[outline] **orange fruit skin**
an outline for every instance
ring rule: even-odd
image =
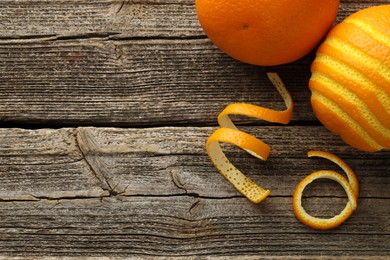
[[[307,54],[316,47],[319,42],[326,34],[336,18],[340,1],[336,0],[214,0],[196,0],[196,10],[199,21],[205,33],[215,45],[227,54],[236,59],[246,63],[264,66],[270,66],[288,63],[296,60]]]
[[[314,112],[323,125],[333,132],[340,135],[346,143],[362,151],[374,152],[390,148],[390,5],[380,5],[361,10],[349,16],[329,32],[325,40],[317,50],[316,57],[311,67],[312,75],[308,85],[312,91],[311,102]]]

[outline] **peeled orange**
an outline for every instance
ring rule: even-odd
[[[319,48],[311,68],[312,74],[309,85],[312,92],[311,101],[314,113],[325,126],[333,132],[339,134],[346,143],[360,150],[372,152],[390,148],[390,5],[381,5],[364,9],[351,15],[331,30],[323,43]]]
[[[196,9],[199,21],[206,34],[214,44],[227,54],[243,62],[257,65],[268,66],[288,63],[297,60],[311,51],[325,35],[335,20],[340,0],[275,0],[196,0]]]

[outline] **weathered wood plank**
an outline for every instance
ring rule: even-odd
[[[115,37],[169,37],[198,36],[203,34],[196,17],[193,1],[185,0],[178,0],[174,1],[168,0],[161,1],[157,0],[100,0],[96,1],[76,0],[69,1],[65,0],[1,0],[0,19],[3,25],[0,29],[0,36],[7,39],[33,37],[41,36],[51,39],[66,37],[85,37],[96,35],[109,35]]]
[[[163,258],[187,259],[212,258],[224,259],[251,258],[288,258],[388,259],[390,255],[390,228],[389,188],[390,151],[372,154],[359,152],[349,147],[318,124],[311,112],[307,84],[313,53],[294,63],[270,68],[252,66],[232,60],[211,44],[202,31],[196,18],[193,0],[69,0],[0,0],[0,127],[36,123],[35,127],[50,126],[120,126],[133,127],[126,129],[89,127],[27,130],[16,128],[0,129],[0,259],[55,257],[73,257],[77,259],[88,257],[116,259],[129,257],[142,259]],[[204,150],[205,141],[215,128],[217,114],[230,102],[249,102],[277,109],[284,108],[281,99],[266,78],[265,70],[277,70],[293,95],[295,108],[292,125],[276,126],[245,118],[237,118],[238,122],[258,125],[243,128],[271,145],[272,151],[268,161],[263,162],[234,147],[224,146],[229,158],[253,180],[272,191],[271,196],[261,205],[251,204],[231,187],[213,167]],[[322,232],[307,228],[296,220],[291,209],[291,195],[297,183],[313,170],[338,168],[324,159],[306,158],[306,152],[312,149],[326,150],[341,156],[357,173],[361,186],[358,208],[351,218],[338,229]],[[308,211],[319,216],[329,216],[337,213],[347,203],[343,189],[331,182],[316,182],[305,191],[304,202]],[[337,22],[356,10],[390,1],[342,0]],[[193,125],[199,127],[171,127]]]
[[[37,200],[42,197],[49,198],[82,197],[96,197],[107,196],[109,193],[106,188],[97,177],[84,159],[76,141],[76,134],[74,129],[45,129],[32,131],[20,129],[0,129],[0,200]]]
[[[195,37],[204,36],[196,17],[194,1],[190,0],[101,0],[97,1],[75,0],[0,0],[0,19],[2,23],[0,30],[0,38],[7,39],[22,39],[38,37],[46,37],[50,39],[65,37],[86,37],[96,35],[109,36],[113,38],[144,37]],[[364,0],[354,1],[342,0],[337,21],[343,20],[348,14],[360,9],[377,4],[390,2],[386,0],[376,1]]]
[[[91,125],[132,126],[215,124],[214,118],[230,102],[249,102],[271,107],[283,107],[280,98],[265,78],[264,71],[270,69],[279,71],[293,95],[296,106],[293,120],[315,121],[309,103],[310,92],[307,87],[313,53],[294,63],[273,68],[259,68],[234,61],[222,53],[206,39],[197,39],[204,36],[196,20],[193,1],[93,1],[51,1],[47,0],[21,1],[1,0],[0,5],[3,25],[0,29],[0,76],[3,80],[0,84],[0,122],[9,122],[17,124],[28,124],[32,123],[65,126]],[[356,10],[372,5],[390,1],[342,1],[339,19]],[[176,37],[179,36],[191,36],[187,41]],[[87,38],[83,40],[68,40],[72,38]],[[134,40],[122,41],[130,36]],[[39,39],[46,36],[50,38]]]
[[[79,144],[91,166],[107,179],[116,192],[126,195],[152,195],[159,194],[170,195],[180,193],[192,193],[208,197],[226,197],[239,195],[212,166],[205,152],[205,142],[213,129],[207,128],[162,128],[142,129],[78,128],[78,135]],[[233,162],[253,179],[272,190],[272,194],[278,196],[290,196],[299,181],[314,170],[325,169],[341,170],[325,160],[307,159],[306,154],[309,150],[318,149],[332,152],[347,160],[352,168],[356,171],[362,184],[360,196],[365,197],[375,197],[390,198],[389,186],[390,152],[383,152],[375,155],[363,154],[348,147],[322,127],[298,127],[277,126],[273,127],[250,127],[244,129],[260,138],[271,146],[272,150],[270,157],[266,162],[253,158],[243,151],[232,147],[226,147],[227,153]],[[329,196],[333,195],[344,196],[344,191],[334,183],[330,183],[321,190],[317,190],[310,195],[322,196]],[[317,133],[313,138],[312,133]]]
[[[385,199],[364,199],[360,201],[358,211],[338,229],[322,232],[310,229],[298,222],[291,211],[291,198],[271,198],[265,203],[254,205],[242,198],[234,198],[222,200],[195,198],[187,196],[177,197],[124,197],[120,196],[101,199],[68,200],[9,203],[0,202],[0,226],[2,231],[0,235],[0,251],[1,255],[24,256],[108,256],[171,257],[193,257],[197,259],[202,256],[237,256],[278,257],[289,256],[314,257],[324,256],[333,257],[347,255],[352,258],[356,256],[389,256],[390,234],[389,226],[390,212]],[[313,199],[312,204],[319,203],[318,199]],[[343,203],[334,198],[334,204]]]
[[[4,200],[15,200],[45,198],[84,197],[99,197],[108,196],[110,192],[114,194],[145,196],[179,196],[189,194],[210,198],[223,198],[241,196],[213,167],[205,151],[205,141],[215,128],[176,128],[172,127],[136,129],[98,128],[88,128],[45,130],[0,129],[0,198]],[[315,170],[326,169],[341,170],[330,162],[322,159],[307,158],[306,153],[313,149],[327,150],[344,158],[357,173],[361,184],[360,198],[390,198],[389,184],[390,152],[383,152],[375,154],[365,154],[348,147],[322,127],[274,126],[264,127],[245,127],[244,130],[250,132],[270,145],[272,149],[269,159],[265,162],[257,159],[237,148],[229,146],[223,146],[229,158],[244,172],[256,182],[272,191],[271,196],[291,196],[295,187],[302,178]],[[304,194],[308,196],[333,197],[345,197],[344,191],[333,182],[322,182]]]
[[[0,76],[3,80],[0,84],[0,121],[25,123],[46,123],[62,125],[144,125],[215,124],[218,113],[228,104],[234,102],[249,102],[277,109],[283,109],[282,99],[266,77],[265,72],[266,68],[260,68],[234,61],[215,48],[206,38],[202,40],[147,40],[118,42],[98,40],[89,40],[41,43],[43,44],[0,45]],[[310,57],[294,63],[276,68],[294,96],[295,104],[294,120],[314,120],[309,102],[310,92],[307,86],[309,75]]]

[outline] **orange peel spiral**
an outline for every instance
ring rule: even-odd
[[[313,157],[313,156],[325,158],[335,163],[344,171],[347,176],[347,179],[340,174],[336,172],[328,170],[321,170],[313,173],[305,177],[297,186],[293,195],[293,210],[298,220],[299,220],[304,224],[315,229],[330,229],[338,226],[348,219],[357,207],[357,203],[359,190],[359,186],[357,178],[355,174],[349,166],[341,159],[335,155],[324,151],[310,151],[307,157]],[[337,215],[331,218],[320,218],[309,215],[302,206],[302,197],[304,189],[313,181],[321,178],[325,178],[333,180],[339,183],[344,189],[348,197],[348,201],[344,209]]]
[[[260,159],[266,160],[270,152],[270,147],[259,139],[238,129],[228,115],[237,114],[264,120],[271,122],[286,124],[290,121],[293,109],[293,102],[290,94],[277,73],[268,71],[267,75],[269,79],[281,95],[287,107],[284,111],[278,111],[246,103],[236,103],[228,105],[218,116],[218,122],[220,126],[208,139],[206,143],[206,150],[209,157],[216,168],[237,190],[251,201],[255,203],[259,203],[269,195],[270,190],[264,189],[248,178],[229,161],[221,148],[220,143],[228,143],[240,147],[252,155]]]

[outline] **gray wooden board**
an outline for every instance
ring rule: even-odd
[[[198,256],[219,256],[228,255],[232,256],[255,255],[259,257],[266,256],[292,256],[311,257],[324,255],[339,256],[389,256],[389,218],[388,201],[383,199],[365,199],[360,201],[358,210],[341,228],[330,231],[318,232],[304,226],[296,220],[291,209],[291,198],[278,197],[270,198],[264,203],[255,205],[242,198],[216,199],[195,198],[190,196],[172,197],[128,197],[118,196],[100,199],[66,200],[42,200],[34,202],[0,203],[0,224],[2,229],[0,248],[1,254],[39,256],[43,255],[60,256],[124,256],[132,255],[146,258],[154,256]],[[310,202],[314,205],[321,203],[317,197]],[[336,204],[341,203],[336,197],[331,203]]]
[[[91,2],[86,0],[0,0],[0,19],[2,23],[0,34],[3,38],[12,39],[41,37],[54,40],[58,37],[85,37],[97,35],[106,35],[112,38],[147,37],[198,37],[204,35],[197,20],[193,0],[100,0]],[[388,0],[373,1],[369,0],[342,0],[338,17],[338,22],[352,12],[376,4],[388,3]]]
[[[37,198],[90,197],[108,196],[110,192],[125,195],[141,195],[164,196],[188,194],[196,194],[203,197],[221,198],[239,195],[214,168],[205,151],[205,141],[215,128],[171,127],[136,129],[104,128],[83,127],[75,129],[42,129],[38,130],[6,129],[0,130],[0,158],[1,185],[0,198],[5,200]],[[390,198],[388,187],[389,151],[367,155],[348,147],[322,127],[262,126],[264,127],[245,127],[244,130],[260,138],[271,146],[272,150],[267,161],[258,160],[245,152],[233,146],[224,146],[226,153],[232,162],[250,177],[264,187],[271,189],[274,196],[291,196],[294,188],[303,177],[316,170],[327,169],[343,171],[329,161],[317,158],[307,158],[306,153],[310,150],[322,150],[329,151],[343,158],[354,168],[361,182],[361,197]],[[344,197],[344,191],[333,183],[328,183],[321,189],[315,189],[311,195]],[[312,132],[318,133],[314,138],[310,136]]]
[[[208,159],[204,149],[205,141],[215,128],[211,127],[171,127],[136,129],[102,128],[76,128],[27,130],[19,129],[1,129],[0,160],[2,164],[0,168],[0,216],[0,253],[5,255],[22,256],[151,256],[169,257],[241,255],[274,256],[315,256],[326,255],[339,256],[347,254],[351,256],[389,256],[389,226],[390,212],[387,206],[390,197],[388,171],[389,167],[388,152],[366,155],[349,148],[321,127],[313,126],[310,131],[302,131],[305,127],[289,127],[266,126],[262,127],[244,127],[248,131],[269,143],[275,142],[270,158],[264,162],[249,156],[244,152],[233,147],[225,147],[226,153],[253,179],[272,190],[271,196],[259,205],[252,204],[236,192],[216,171]],[[362,187],[358,209],[347,222],[336,230],[319,232],[306,227],[296,220],[291,208],[291,194],[296,184],[311,171],[319,169],[338,169],[332,163],[322,159],[304,158],[308,149],[320,149],[329,150],[343,157],[357,172]],[[309,212],[321,216],[329,216],[342,209],[346,202],[345,194],[335,183],[323,182],[306,192],[304,202]],[[307,135],[312,132],[318,132],[316,139]],[[368,156],[363,162],[361,156]]]
[[[120,259],[124,258],[227,259],[330,259],[388,259],[390,255],[390,194],[389,190],[390,152],[364,153],[349,147],[323,127],[316,119],[310,107],[310,91],[307,84],[314,52],[294,63],[273,67],[260,67],[244,64],[227,57],[206,38],[197,20],[193,0],[69,0],[0,0],[0,156],[0,259]],[[267,161],[262,161],[233,146],[222,145],[227,157],[255,182],[271,191],[271,196],[258,206],[243,198],[214,168],[205,151],[205,140],[216,128],[218,114],[228,103],[245,102],[283,110],[284,105],[279,95],[266,77],[266,71],[277,71],[292,94],[295,103],[292,122],[286,126],[243,117],[233,117],[239,128],[260,138],[271,146],[271,154]],[[307,151],[316,149],[332,152],[344,159],[357,173],[361,187],[357,210],[341,227],[328,231],[319,231],[308,228],[295,219],[291,206],[291,197],[296,184],[311,172],[322,169],[340,170],[336,165],[324,159],[307,157]],[[345,193],[339,185],[331,181],[317,181],[305,190],[303,202],[310,213],[327,217],[338,213],[347,201]],[[355,11],[372,5],[389,4],[389,0],[342,0],[336,23]]]
[[[248,102],[276,109],[284,109],[282,99],[266,77],[266,69],[244,64],[231,59],[219,51],[206,39],[178,40],[156,40],[108,41],[101,39],[87,39],[24,44],[18,45],[0,45],[0,76],[5,80],[0,86],[0,119],[3,121],[82,125],[144,125],[215,124],[217,115],[227,104],[235,102]],[[314,120],[309,103],[310,93],[307,84],[309,77],[309,57],[293,64],[282,66],[278,69],[281,76],[292,93],[295,103],[294,120]],[[302,66],[307,69],[296,69]]]
[[[297,62],[272,68],[259,68],[234,61],[222,53],[206,39],[197,21],[193,1],[107,1],[88,1],[32,0],[25,1],[1,0],[0,5],[0,76],[3,80],[0,85],[0,121],[21,124],[72,125],[150,126],[163,125],[215,124],[215,117],[228,103],[237,102],[254,103],[273,108],[282,108],[283,104],[273,87],[267,82],[264,71],[277,70],[293,95],[295,106],[294,120],[315,121],[308,102],[310,95],[307,84],[310,74],[309,68],[314,53]],[[389,3],[384,1],[342,1],[338,21],[355,11],[374,4]]]

